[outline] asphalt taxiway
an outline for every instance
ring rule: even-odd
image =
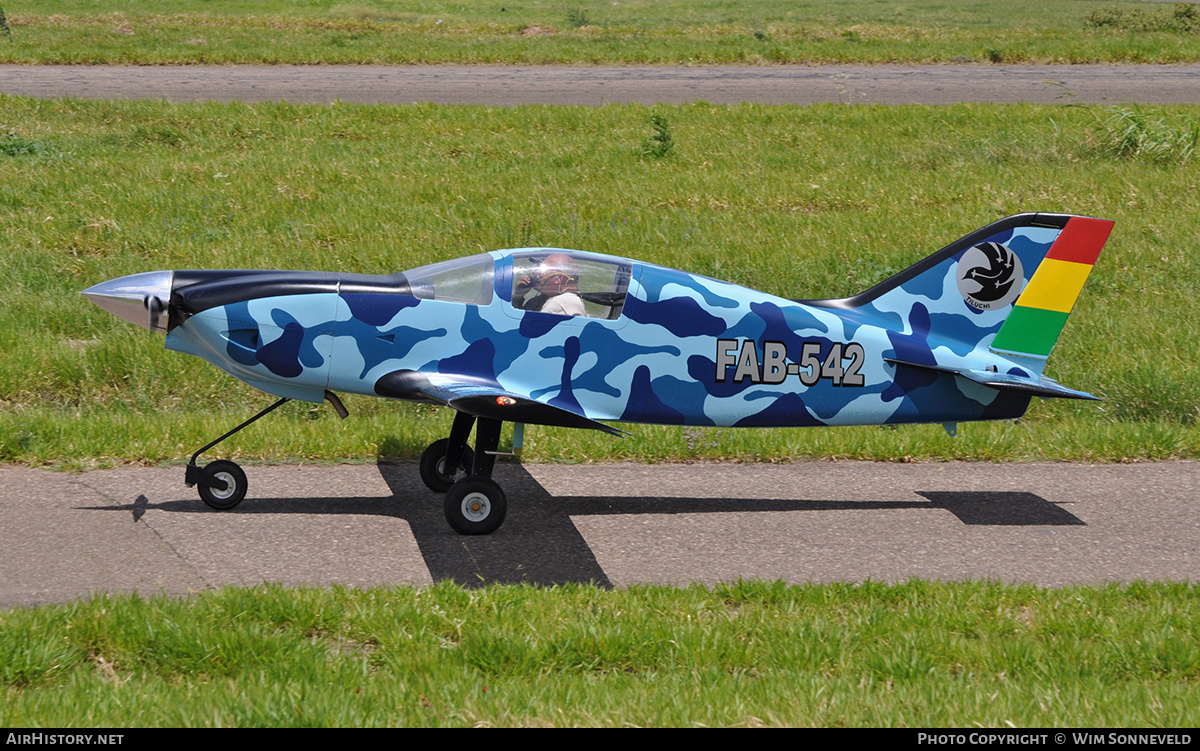
[[[424,585],[447,578],[469,586],[490,582],[596,582],[609,587],[638,583],[684,584],[759,578],[799,582],[991,579],[1051,586],[1144,580],[1195,581],[1200,565],[1200,462],[1090,465],[1065,463],[894,463],[817,461],[782,464],[500,464],[496,475],[509,496],[509,515],[499,532],[483,538],[455,534],[444,521],[441,497],[422,486],[414,464],[246,466],[251,495],[232,512],[211,511],[183,483],[183,469],[129,467],[74,474],[15,466],[0,467],[0,607],[66,601],[105,591],[180,595],[226,585],[283,584]]]
[[[0,93],[47,98],[163,98],[175,101],[213,101],[325,103],[335,102],[408,104],[417,102],[488,105],[557,104],[594,105],[625,102],[670,103],[704,101],[716,104],[755,103],[946,104],[961,102],[1021,103],[1194,103],[1200,101],[1200,65],[898,65],[630,67],[582,66],[373,66],[369,65],[275,66],[40,66],[0,65]]]

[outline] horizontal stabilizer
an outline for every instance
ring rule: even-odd
[[[950,373],[998,390],[1038,396],[1044,398],[1064,398],[1094,400],[1099,401],[1099,398],[1085,392],[1070,389],[1045,376],[1024,376],[1013,374],[957,368],[904,361],[885,357],[885,362],[933,371]]]

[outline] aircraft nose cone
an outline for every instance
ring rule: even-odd
[[[82,294],[98,306],[119,317],[149,330],[165,332],[167,328],[167,309],[171,294],[173,271],[155,271],[126,276],[106,281],[84,290]]]

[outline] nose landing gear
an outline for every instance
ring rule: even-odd
[[[210,507],[217,510],[229,510],[237,506],[245,498],[247,490],[247,480],[245,472],[234,462],[227,460],[219,460],[202,467],[196,463],[200,455],[270,413],[291,399],[284,396],[251,418],[195,452],[185,469],[185,482],[188,487],[197,487],[201,500]],[[327,390],[323,393],[341,419],[349,415],[338,396]]]
[[[201,454],[265,416],[291,399],[285,397],[280,399],[248,420],[203,447],[193,454],[185,470],[185,482],[188,487],[199,486],[199,494],[202,501],[215,510],[228,510],[234,508],[244,499],[247,489],[247,481],[245,473],[236,463],[226,460],[215,461],[203,467],[197,465],[196,460]]]

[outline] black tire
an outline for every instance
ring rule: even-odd
[[[217,460],[205,466],[204,471],[206,478],[223,480],[226,484],[226,490],[198,484],[198,489],[201,500],[210,507],[217,510],[228,510],[237,506],[245,497],[247,490],[247,479],[243,470],[235,462],[224,460]]]
[[[433,443],[423,452],[419,466],[421,479],[430,490],[439,493],[446,493],[456,481],[470,472],[473,465],[474,453],[470,447],[464,447],[459,472],[448,474],[444,472],[444,461],[449,445],[449,439],[441,439]]]
[[[479,477],[467,477],[454,483],[446,494],[444,509],[447,520],[453,529],[462,535],[485,535],[493,532],[500,527],[506,515],[507,505],[505,494],[499,485],[490,479]]]

